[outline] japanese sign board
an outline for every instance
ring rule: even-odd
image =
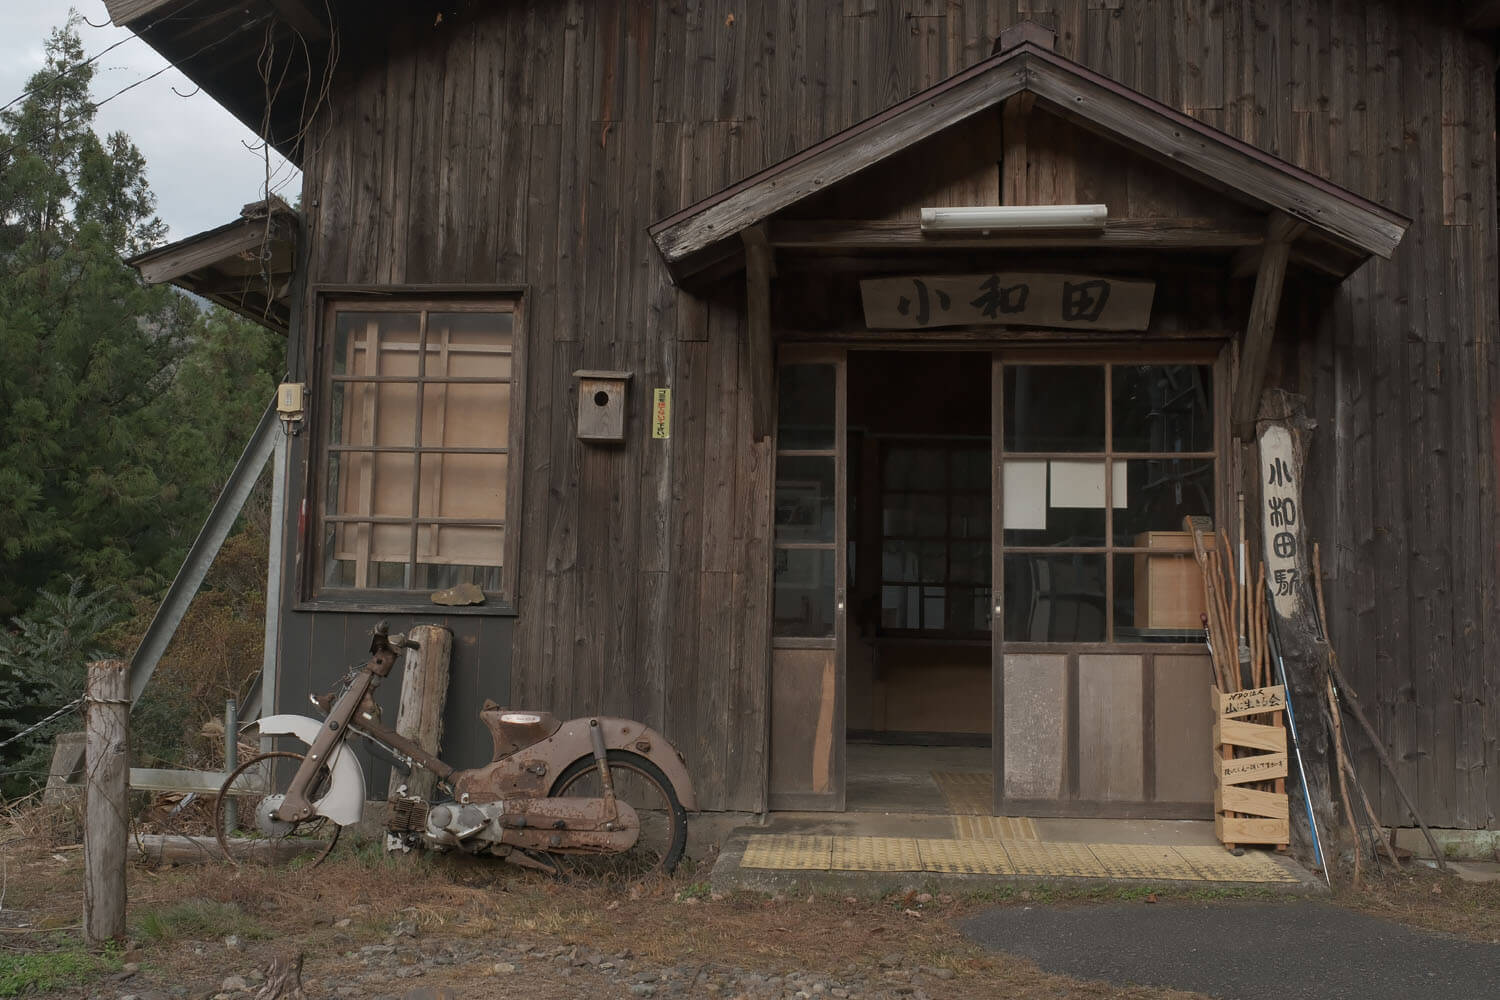
[[[964,275],[937,275],[861,280],[861,288],[866,325],[872,329],[903,330],[975,325],[996,325],[1113,330],[1147,330],[1155,282],[1060,274],[991,273]]]
[[[653,390],[652,416],[651,421],[653,439],[668,439],[670,435],[670,424],[671,392],[670,388],[659,388]]]
[[[1267,581],[1277,613],[1282,619],[1289,619],[1299,612],[1304,593],[1303,568],[1300,562],[1302,518],[1300,468],[1296,461],[1290,432],[1282,425],[1270,425],[1263,429],[1259,438],[1259,474],[1263,501],[1262,523]]]

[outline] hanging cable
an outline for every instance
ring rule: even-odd
[[[48,91],[70,75],[92,64],[113,50],[133,39],[142,37],[142,34],[169,20],[180,18],[186,10],[201,0],[190,0],[187,4],[170,14],[160,17],[138,30],[132,29],[129,34],[82,61],[61,69],[52,79],[25,90],[0,108],[1,113],[28,97]],[[109,20],[97,26],[87,18],[80,16],[83,22],[96,29],[110,26]]]

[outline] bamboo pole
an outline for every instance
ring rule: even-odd
[[[1346,818],[1350,828],[1354,843],[1354,884],[1357,889],[1362,885],[1362,870],[1361,857],[1363,850],[1362,844],[1345,775],[1349,765],[1344,753],[1341,721],[1339,715],[1337,696],[1334,690],[1332,677],[1325,677],[1327,699],[1332,720],[1339,788]]]
[[[1343,694],[1338,704],[1348,708],[1375,751],[1380,762],[1392,779],[1393,784],[1410,816],[1419,826],[1440,870],[1446,873],[1448,869],[1445,858],[1434,837],[1409,796],[1386,749],[1359,703],[1357,695],[1341,671],[1338,655],[1331,642],[1324,608],[1319,545],[1315,541],[1313,549],[1315,587],[1327,653],[1327,665],[1336,684],[1336,693]]]
[[[86,685],[85,815],[84,834],[84,937],[91,946],[123,938],[126,931],[126,852],[128,841],[129,716],[128,665],[124,660],[106,660],[89,664]]]

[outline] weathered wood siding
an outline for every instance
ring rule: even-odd
[[[1000,29],[1027,16],[1056,27],[1060,53],[1415,218],[1393,262],[1374,261],[1322,301],[1325,319],[1279,362],[1285,381],[1313,398],[1322,430],[1314,452],[1313,531],[1328,552],[1333,626],[1347,665],[1431,824],[1485,826],[1500,806],[1495,462],[1497,458],[1493,46],[1461,30],[1457,5],[1273,0],[815,0],[601,3],[532,1],[464,11],[416,31],[403,29],[358,69],[350,55],[307,164],[304,199],[313,228],[312,282],[514,282],[528,285],[525,499],[511,697],[560,712],[617,711],[662,727],[685,753],[707,808],[759,806],[766,756],[767,446],[750,443],[738,288],[698,298],[671,288],[645,234],[648,223],[981,60]],[[584,447],[573,436],[573,369],[633,369],[629,444],[619,449]],[[650,388],[674,387],[672,440],[656,443],[643,435]],[[1404,820],[1370,753],[1357,758],[1386,822]],[[352,650],[363,621],[330,619]],[[308,631],[307,649],[321,643],[322,617]]]

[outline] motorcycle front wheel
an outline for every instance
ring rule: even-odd
[[[686,813],[671,782],[657,766],[647,758],[627,750],[609,749],[607,755],[616,798],[630,804],[636,811],[641,823],[640,835],[631,849],[621,854],[597,855],[565,854],[565,867],[576,874],[611,874],[629,876],[672,873],[682,858],[686,844]],[[603,797],[603,792],[596,761],[590,756],[577,759],[560,774],[551,791],[550,796]]]
[[[271,814],[281,801],[281,793],[256,791],[247,794],[244,787],[258,780],[273,788],[276,777],[287,783],[305,759],[303,754],[289,751],[274,751],[248,758],[228,775],[220,791],[214,812],[215,838],[225,857],[235,864],[285,865],[304,858],[313,866],[325,859],[337,843],[342,827],[322,816],[292,824],[277,820]],[[317,800],[327,789],[330,778],[327,767],[322,767],[316,773],[309,789],[308,800]],[[240,792],[230,793],[237,785]]]

